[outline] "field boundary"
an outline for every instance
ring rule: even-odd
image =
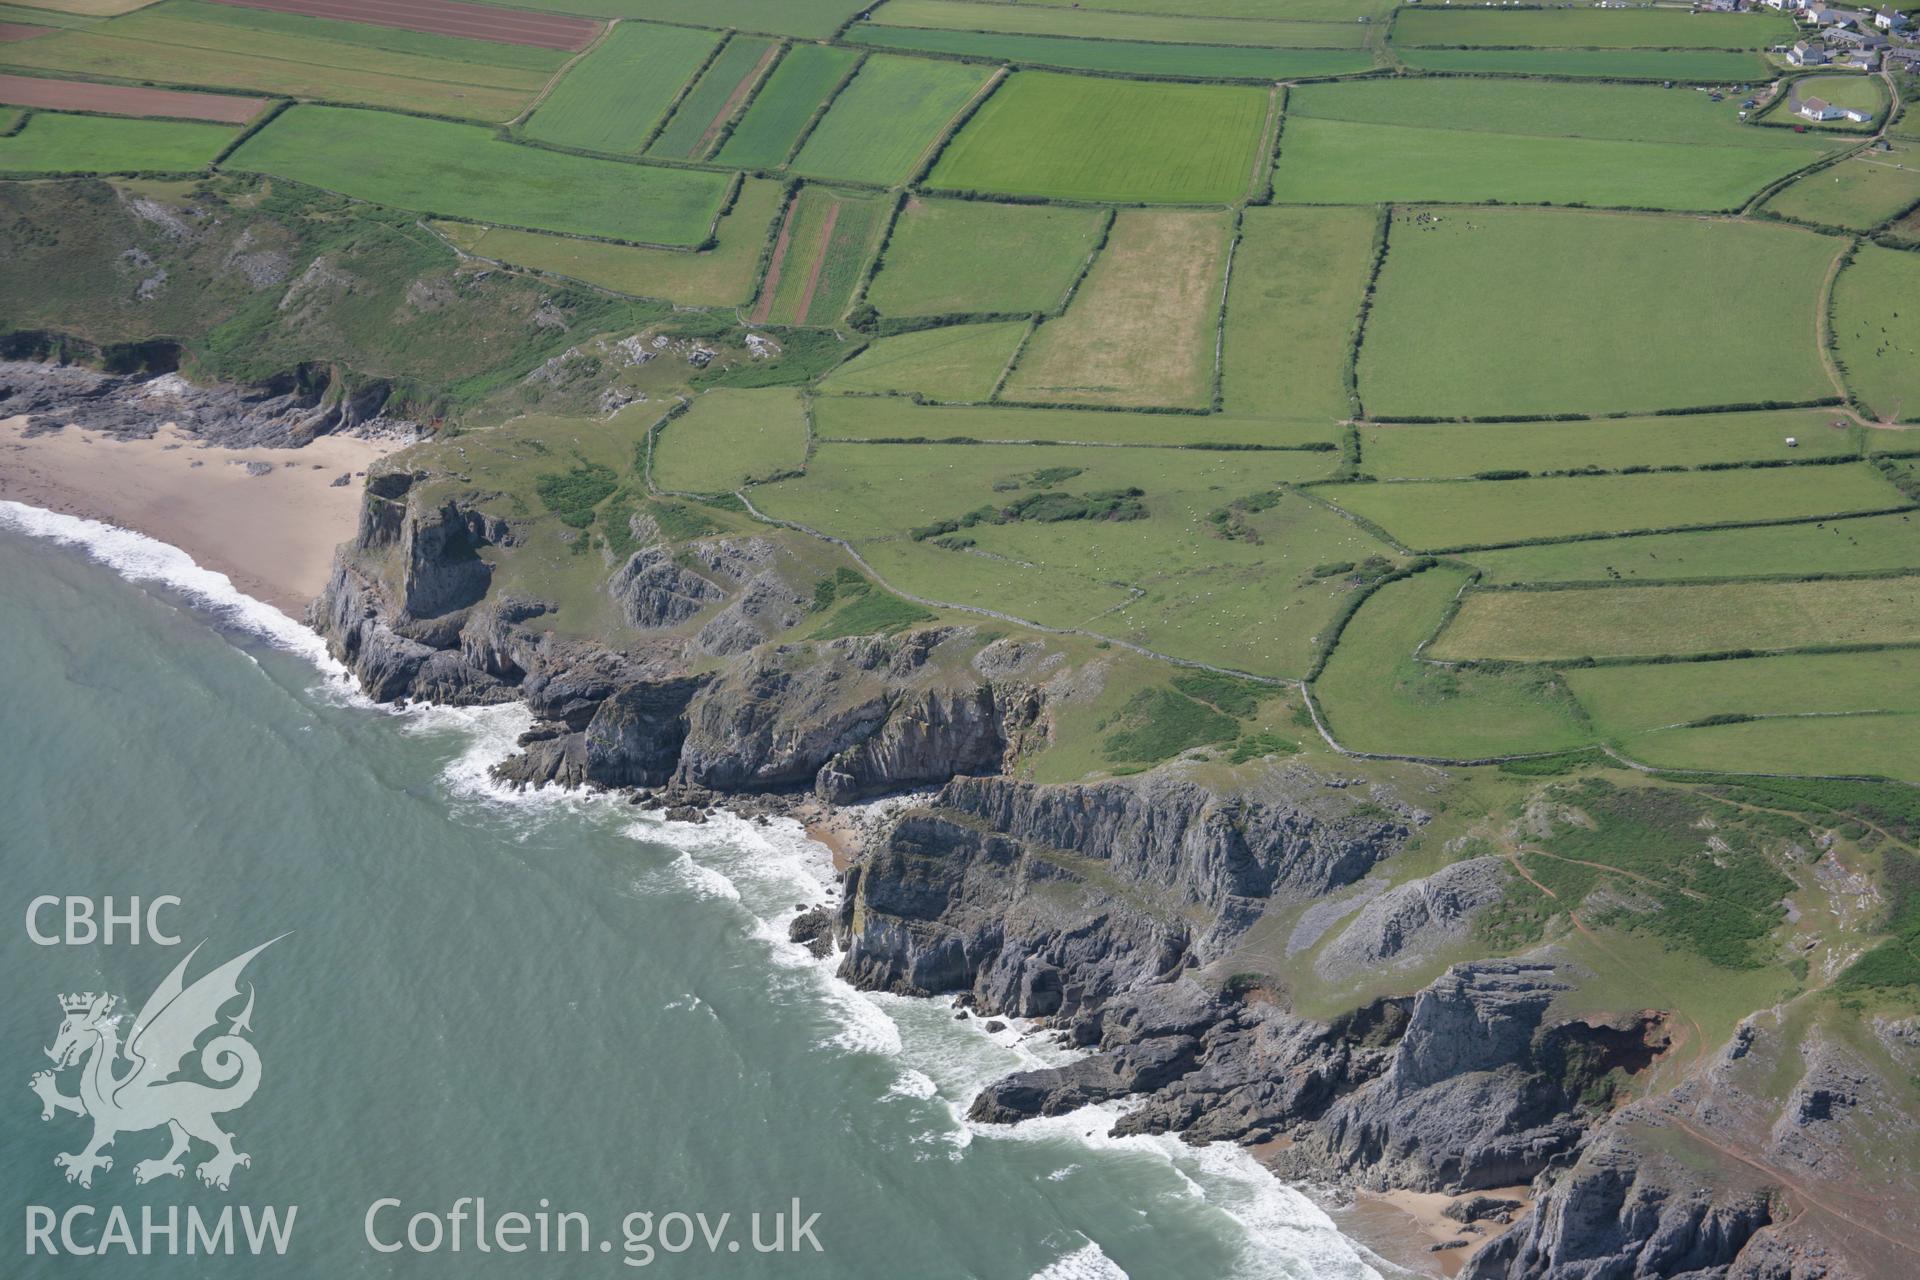
[[[837,100],[864,68],[870,56],[863,51],[855,60],[844,75],[828,92],[802,127],[786,156],[777,167],[783,169],[790,167]]]

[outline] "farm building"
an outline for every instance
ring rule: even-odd
[[[1802,40],[1791,47],[1786,56],[1790,64],[1797,66],[1815,66],[1827,64],[1831,59],[1824,47]]]
[[[1874,13],[1874,25],[1881,30],[1892,31],[1905,31],[1913,25],[1905,13],[1882,6]]]

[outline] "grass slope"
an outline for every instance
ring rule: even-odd
[[[660,22],[821,39],[829,36],[856,13],[863,0],[512,0],[512,7],[601,17],[654,20]],[[507,0],[484,0],[488,3],[503,3]]]
[[[1023,4],[977,3],[972,0],[889,0],[873,14],[877,24],[911,28],[995,32],[1107,40],[1319,48],[1355,48],[1363,44],[1367,31],[1357,23],[1304,22],[1251,17],[1228,21],[1189,13],[1118,13],[1103,8],[1096,11]]]
[[[1875,414],[1902,422],[1920,418],[1920,300],[1920,255],[1864,244],[1834,284],[1833,317],[1837,351],[1848,386]]]
[[[744,484],[803,465],[806,453],[806,421],[798,391],[790,388],[714,389],[695,399],[690,410],[666,424],[656,437],[652,462],[652,482],[661,489],[697,493],[729,492]]]
[[[1769,65],[1758,54],[1707,50],[1574,49],[1458,49],[1396,47],[1396,57],[1411,69],[1437,72],[1682,81],[1714,83],[1757,82],[1770,78]]]
[[[1330,429],[1219,416],[1107,413],[1041,408],[919,406],[896,399],[823,398],[815,404],[816,434],[822,438],[1014,441],[1048,441],[1125,444],[1168,444],[1212,443],[1293,447],[1313,442],[1331,448],[1334,432]]]
[[[1888,152],[1863,154],[1809,174],[1769,197],[1762,209],[1792,218],[1860,231],[1873,229],[1920,203],[1920,149],[1903,144]]]
[[[1299,77],[1352,74],[1372,67],[1373,56],[1363,49],[1301,49],[1189,44],[955,30],[933,30],[862,23],[849,30],[845,38],[854,44],[937,53],[1067,70],[1089,70],[1131,75],[1210,79],[1241,79],[1267,81]]]
[[[1489,582],[1697,579],[1727,576],[1894,572],[1912,566],[1920,525],[1910,513],[1901,513],[1771,527],[1726,529],[1522,547],[1471,554],[1471,562],[1485,570]]]
[[[1392,35],[1395,45],[1627,49],[1701,49],[1756,50],[1793,37],[1792,22],[1777,12],[1737,14],[1694,14],[1686,10],[1641,8],[1631,10],[1579,9],[1531,9],[1518,11],[1410,8],[1396,14]]]
[[[1337,421],[1350,417],[1351,407],[1344,380],[1349,343],[1372,264],[1377,217],[1373,210],[1253,208],[1247,210],[1233,264],[1223,351],[1223,394],[1226,411]]]

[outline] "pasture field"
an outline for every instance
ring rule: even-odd
[[[1396,56],[1411,69],[1440,72],[1680,81],[1714,83],[1757,82],[1771,78],[1768,64],[1758,54],[1715,50],[1396,48]]]
[[[1208,406],[1211,396],[1221,284],[1231,228],[1227,215],[1213,212],[1124,210],[1117,215],[1105,247],[1063,316],[1039,325],[1002,392],[1004,399],[1119,406]]]
[[[1101,0],[1100,9],[1108,11],[1233,18],[1280,19],[1295,21],[1352,22],[1362,17],[1384,17],[1393,7],[1389,0]],[[1082,8],[1081,0],[1025,0],[1027,4],[1064,8]]]
[[[938,401],[974,402],[987,400],[1028,328],[1026,321],[942,327],[882,338],[828,376],[821,385],[825,391],[910,393]]]
[[[750,496],[762,511],[849,539],[897,588],[933,599],[999,609],[1055,626],[1091,625],[1097,632],[1183,656],[1274,674],[1301,674],[1311,659],[1314,641],[1352,587],[1342,578],[1314,578],[1311,566],[1329,560],[1360,560],[1386,549],[1354,525],[1295,495],[1282,495],[1245,519],[1258,538],[1222,539],[1206,515],[1235,496],[1269,492],[1323,465],[1316,455],[1057,446],[930,445],[898,446],[816,443],[805,476],[756,488]],[[966,525],[943,544],[911,532],[1026,499],[1068,501],[1133,489],[1143,514],[1121,519],[1036,517]]]
[[[882,232],[890,204],[878,195],[837,191],[811,184],[801,191],[797,207],[780,238],[787,243],[783,254],[776,244],[775,259],[763,284],[763,305],[756,312],[756,323],[825,325],[834,323],[845,313],[864,267]]]
[[[217,5],[168,5],[6,46],[5,61],[11,67],[161,84],[189,84],[290,96],[304,96],[490,121],[506,121],[524,109],[567,55],[563,52],[282,15],[292,26],[235,22]]]
[[[1498,546],[1539,538],[1562,538],[1776,520],[1816,519],[1830,514],[1886,510],[1904,505],[1903,496],[1870,465],[1846,464],[1722,471],[1562,477],[1495,481],[1421,481],[1329,485],[1315,489],[1317,495],[1380,525],[1411,548],[1422,551]]]
[[[1222,416],[1165,415],[991,406],[961,408],[924,406],[892,398],[823,398],[815,402],[815,431],[818,438],[918,440],[1039,441],[1103,444],[1172,445],[1206,443],[1297,448],[1307,443],[1330,444],[1334,438],[1333,430]],[[1329,450],[1315,455],[1324,460],[1319,475],[1331,471],[1337,456]]]
[[[1338,422],[1353,411],[1344,381],[1349,342],[1371,269],[1378,214],[1368,209],[1316,209],[1275,207],[1246,209],[1230,284],[1222,359],[1224,408],[1228,411]]]
[[[792,166],[798,172],[886,186],[901,183],[912,177],[930,149],[960,111],[988,81],[992,72],[980,66],[883,54],[871,55],[802,147]]]
[[[1920,202],[1920,148],[1901,143],[1888,152],[1862,154],[1808,174],[1771,196],[1761,208],[1784,216],[1864,232],[1884,224]]]
[[[1621,746],[1633,758],[1666,768],[1732,772],[1787,772],[1817,776],[1887,777],[1920,785],[1920,714],[1901,714],[1769,719],[1693,728],[1654,731],[1627,739]]]
[[[791,388],[743,389],[718,388],[696,397],[690,409],[661,428],[654,441],[652,475],[655,486],[670,491],[704,493],[730,492],[747,483],[802,466],[806,455],[806,419],[799,392]]]
[[[239,131],[233,127],[208,123],[71,115],[43,111],[34,113],[17,133],[0,138],[0,172],[21,174],[67,172],[118,173],[141,171],[192,171],[205,168]]]
[[[1920,641],[1920,576],[1884,578],[1575,588],[1540,591],[1510,590],[1472,592],[1429,651],[1437,660],[1488,659],[1534,662],[1570,661],[1582,658],[1644,658],[1739,650],[1788,650],[1824,645],[1906,644]]]
[[[671,119],[648,149],[650,155],[683,160],[704,160],[723,126],[744,103],[778,46],[771,40],[752,37],[735,37],[727,44],[675,110]]]
[[[45,11],[51,14],[90,18],[108,17],[128,13],[153,4],[156,0],[22,0],[22,7]]]
[[[1833,323],[1838,355],[1849,390],[1878,417],[1906,422],[1920,417],[1920,307],[1914,300],[1920,292],[1920,255],[1864,243],[1834,284]]]
[[[1433,77],[1365,80],[1298,86],[1288,100],[1289,130],[1295,120],[1305,118],[1474,132],[1478,131],[1571,139],[1673,143],[1786,150],[1801,153],[1809,162],[1831,146],[1784,130],[1758,129],[1741,123],[1736,101],[1711,102],[1709,95],[1642,85],[1560,83],[1472,77]]]
[[[1816,158],[1779,148],[1722,147],[1494,133],[1303,118],[1288,121],[1274,175],[1274,199],[1281,203],[1358,204],[1416,201],[1586,204],[1603,207],[1719,211],[1737,209],[1762,188]]]
[[[1371,68],[1373,56],[1363,49],[1310,49],[1170,43],[883,26],[862,22],[843,37],[852,43],[876,47],[946,54],[1063,70],[1090,70],[1134,75],[1270,81],[1297,77],[1351,74]]]
[[[1585,84],[1481,78],[1434,77],[1306,85],[1292,90],[1275,176],[1276,200],[1315,203],[1371,203],[1388,200],[1542,202],[1680,209],[1735,209],[1765,184],[1812,162],[1834,144],[1807,134],[1742,126],[1734,103],[1650,86]]]
[[[975,201],[931,199],[911,196],[894,225],[881,268],[868,291],[868,301],[884,315],[900,317],[994,313],[1051,312],[1059,309],[1099,240],[1107,218],[1100,211],[1031,205],[1001,205]]]
[[[620,23],[567,74],[521,127],[528,137],[565,146],[629,155],[637,153],[686,81],[714,49],[719,37],[710,32],[637,23]]]
[[[468,252],[510,264],[581,280],[617,292],[699,306],[743,305],[751,301],[758,262],[771,223],[784,207],[784,188],[773,180],[748,178],[731,211],[718,223],[716,248],[702,252],[648,248],[532,232],[452,222],[435,222],[435,229]]]
[[[1415,650],[1431,636],[1469,576],[1459,570],[1438,566],[1382,586],[1366,599],[1343,629],[1313,690],[1332,735],[1348,749],[1458,759],[1477,759],[1512,753],[1558,751],[1582,746],[1590,737],[1570,696],[1557,678],[1540,671],[1497,672],[1443,669],[1415,659]]]
[[[1470,560],[1486,572],[1486,582],[1577,581],[1692,579],[1750,575],[1895,572],[1915,564],[1920,551],[1920,522],[1905,512],[1814,523],[1665,534],[1520,547],[1472,554]]]
[[[1698,14],[1676,9],[1605,10],[1597,8],[1508,10],[1464,8],[1409,8],[1397,12],[1390,38],[1397,45],[1442,47],[1757,50],[1792,38],[1795,28],[1789,17],[1773,11],[1738,14]]]
[[[1789,226],[1570,211],[1397,208],[1357,371],[1361,398],[1373,418],[1635,412],[1714,405],[1814,401],[1834,394],[1814,346],[1821,280],[1845,242]],[[1774,342],[1697,342],[1703,316],[1767,314]]]
[[[385,0],[365,0],[345,6],[357,17],[325,16],[247,7],[210,0],[169,0],[141,20],[165,17],[239,28],[278,36],[283,47],[318,40],[428,58],[551,75],[598,33],[598,24],[576,19],[558,19],[560,29],[538,33],[546,43],[517,43],[392,26],[375,20],[375,15],[387,17]],[[255,42],[247,47],[270,53],[272,46]],[[340,5],[323,5],[339,14]],[[125,24],[115,23],[107,29],[122,29]],[[561,41],[567,47],[551,47]]]
[[[370,201],[441,217],[663,245],[695,245],[704,241],[729,183],[726,175],[601,160],[515,145],[481,127],[349,108],[297,104],[255,134],[228,159],[225,167],[291,179]]]
[[[1920,649],[1897,648],[1863,652],[1793,655],[1685,663],[1617,665],[1568,670],[1563,677],[1602,734],[1613,739],[1723,716],[1797,716],[1920,711]]]
[[[1366,26],[1353,22],[1310,22],[1256,18],[1226,20],[1191,14],[1123,13],[1024,4],[978,3],[973,0],[888,0],[873,13],[876,24],[884,26],[1127,41],[1313,48],[1360,48],[1365,42]]]
[[[609,18],[642,19],[668,23],[817,39],[828,37],[858,11],[864,0],[512,0],[511,7]],[[508,0],[484,0],[488,3],[504,3]]]
[[[789,48],[755,94],[747,110],[715,158],[719,163],[751,169],[770,169],[783,164],[799,140],[802,130],[829,92],[846,76],[861,55],[849,49],[811,44],[797,44]]]
[[[1392,425],[1366,424],[1361,427],[1362,470],[1380,479],[1466,479],[1484,471],[1511,470],[1538,472],[1587,468],[1666,467],[1766,460],[1789,461],[1860,453],[1861,431],[1832,412],[1818,409],[1748,412],[1569,422]]]
[[[930,187],[1092,200],[1222,204],[1240,198],[1253,185],[1271,94],[1255,87],[1148,83],[1067,76],[1049,72],[1020,72],[1008,79],[948,145],[927,182]]]

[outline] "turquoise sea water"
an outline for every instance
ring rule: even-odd
[[[157,543],[0,503],[0,706],[6,709],[0,836],[6,898],[0,938],[0,1276],[555,1276],[1104,1278],[1357,1277],[1377,1274],[1318,1210],[1230,1148],[1189,1149],[1172,1139],[1107,1140],[1110,1109],[1004,1130],[963,1121],[972,1093],[996,1075],[1057,1056],[1043,1039],[956,1022],[947,1003],[860,995],[784,938],[794,908],[828,896],[826,853],[790,825],[669,826],[614,801],[500,793],[485,778],[523,722],[519,710],[389,712],[354,697],[304,633]],[[68,1183],[53,1157],[81,1149],[89,1126],[66,1112],[44,1122],[29,1085],[62,1021],[61,992],[110,991],[131,1005],[117,1031],[197,941],[190,978],[282,933],[245,971],[255,999],[248,1035],[262,1062],[257,1095],[220,1121],[251,1159],[224,1193],[187,1176],[134,1184],[134,1165],[166,1149],[165,1129],[121,1134],[90,1189]],[[125,1210],[138,1248],[142,1213],[298,1207],[284,1255],[187,1256],[151,1235],[143,1258],[101,1238],[115,1205]],[[27,933],[28,903],[37,896],[180,898],[160,920],[183,944],[37,945]],[[590,1224],[584,1247],[563,1253],[475,1252],[470,1215],[458,1254],[450,1251],[445,1214],[463,1197],[485,1197],[488,1215],[581,1212]],[[367,1239],[368,1208],[383,1200],[373,1232],[384,1245],[402,1241],[413,1212],[440,1214],[440,1249],[380,1252]],[[822,1251],[759,1253],[790,1208],[797,1197]],[[105,1256],[51,1255],[29,1228],[52,1218]],[[715,1238],[672,1253],[685,1234],[666,1214],[700,1212]],[[23,536],[23,525],[86,545]]]

